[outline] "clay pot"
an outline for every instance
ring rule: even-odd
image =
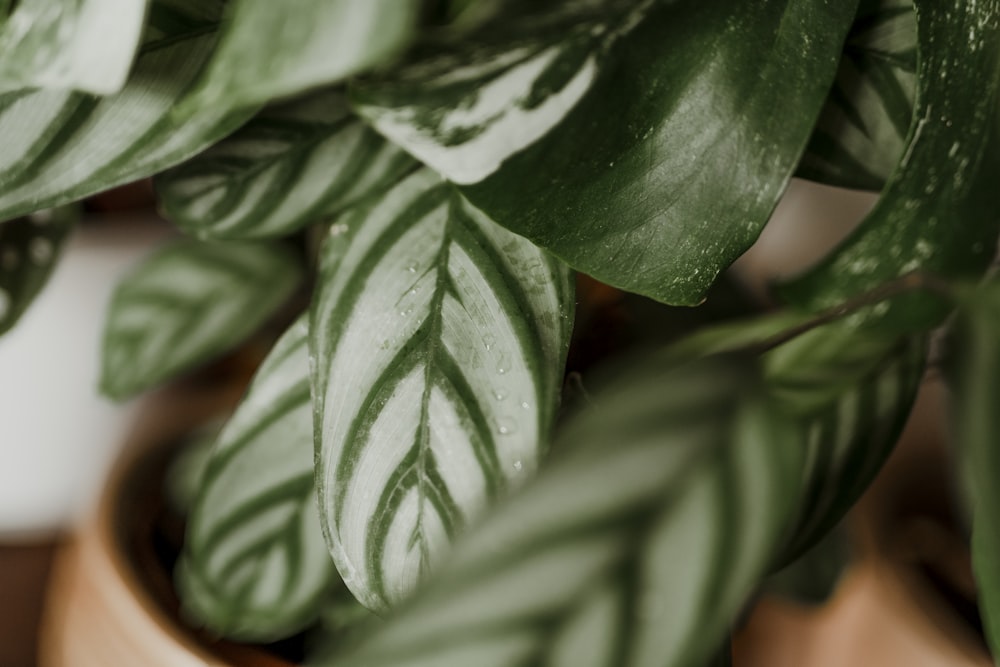
[[[153,517],[163,513],[161,482],[169,458],[187,428],[219,413],[222,406],[231,406],[239,396],[239,389],[193,391],[189,388],[161,394],[151,401],[136,433],[113,470],[96,510],[88,517],[56,558],[38,652],[42,667],[274,667],[288,667],[292,664],[263,650],[215,640],[185,626],[179,619],[169,571],[164,565]]]

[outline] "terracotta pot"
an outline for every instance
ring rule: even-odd
[[[287,667],[291,664],[259,649],[215,641],[184,626],[177,616],[170,575],[156,556],[157,545],[152,517],[162,510],[163,499],[158,489],[173,447],[189,427],[221,412],[221,406],[231,406],[240,394],[238,388],[224,391],[174,391],[158,396],[147,410],[140,427],[113,471],[97,508],[83,523],[69,544],[57,555],[39,647],[41,667]]]

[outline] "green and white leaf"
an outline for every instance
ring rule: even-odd
[[[78,93],[51,91],[19,91],[0,95],[0,144],[5,148],[0,160],[0,221],[43,208],[64,204],[97,192],[156,173],[199,152],[238,127],[254,113],[252,109],[235,112],[225,104],[207,108],[188,107],[186,114],[175,110],[189,95],[189,88],[211,54],[216,41],[214,33],[203,29],[153,43],[144,47],[127,85],[119,92],[101,99]]]
[[[199,84],[198,105],[209,106],[221,103],[235,105],[257,105],[341,80],[391,59],[407,46],[415,31],[421,3],[417,0],[286,0],[280,2],[267,2],[259,0],[231,0],[229,17],[219,48],[210,67]]]
[[[948,280],[978,280],[995,256],[1000,228],[1000,190],[995,182],[1000,169],[1000,130],[997,126],[997,100],[1000,95],[1000,5],[994,2],[937,3],[932,0],[915,0],[919,49],[917,105],[904,154],[874,209],[849,238],[820,264],[780,290],[786,299],[813,310],[826,308],[917,270]],[[900,296],[867,313],[870,322],[898,331],[921,331],[941,323],[952,306],[929,292],[913,292]]]
[[[780,543],[797,494],[802,458],[800,430],[764,398],[760,385],[731,359],[723,363],[690,365],[679,369],[654,357],[597,401],[598,409],[583,414],[568,427],[558,459],[469,533],[437,576],[354,652],[327,663],[341,667],[507,667],[514,664],[547,667],[683,667],[706,664],[724,642],[731,623],[759,581]]]
[[[725,12],[712,3],[684,0],[679,2],[613,3],[621,18],[604,29],[609,41],[564,29],[566,39],[595,40],[608,46],[596,55],[571,48],[557,66],[553,60],[545,77],[519,76],[510,81],[525,86],[512,93],[504,83],[502,96],[491,87],[504,71],[482,82],[475,106],[478,127],[460,114],[447,114],[443,129],[472,128],[448,141],[460,146],[468,136],[498,129],[509,116],[512,128],[530,127],[519,118],[524,107],[543,109],[546,101],[565,90],[582,91],[574,104],[560,104],[543,133],[524,141],[516,132],[493,143],[516,148],[485,179],[462,186],[463,195],[500,224],[542,246],[575,268],[614,286],[672,304],[697,305],[718,274],[755,241],[797,165],[834,78],[843,43],[855,13],[854,1],[819,3],[808,0],[768,0],[730,5]],[[406,109],[408,89],[400,88],[393,108]],[[549,62],[540,54],[526,74]],[[423,88],[412,84],[414,100],[424,100]],[[508,117],[500,97],[516,107]],[[782,100],[783,113],[775,113],[775,99]]]
[[[333,557],[347,585],[365,606],[381,612],[406,597],[424,573],[435,567],[454,536],[507,488],[531,476],[545,447],[557,403],[572,316],[572,292],[566,268],[527,241],[495,225],[427,169],[412,174],[385,195],[354,208],[334,224],[324,247],[321,283],[313,305],[312,340],[319,490],[323,525]]]
[[[220,244],[185,241],[165,247],[146,260],[119,284],[113,296],[104,331],[101,390],[113,398],[123,398],[154,386],[232,348],[257,330],[288,298],[298,286],[303,276],[300,260],[292,250],[281,245]]]
[[[0,335],[14,326],[46,284],[58,260],[63,245],[74,228],[78,217],[77,207],[65,207],[59,209],[43,210],[0,226]]]
[[[264,110],[238,131],[191,160],[157,177],[155,184],[166,216],[187,232],[203,238],[255,238],[285,235],[325,215],[337,214],[366,196],[388,188],[415,165],[407,155],[380,137],[351,114],[341,91],[325,91]]]
[[[110,94],[122,89],[141,41],[147,8],[147,0],[19,0],[0,28],[0,89],[36,88],[78,90],[96,94]]]
[[[917,49],[916,22],[912,0],[862,0],[858,15],[847,41],[835,82],[798,170],[799,176],[843,187],[878,190],[888,181],[905,149],[908,130],[911,124],[916,91]]]
[[[926,340],[922,337],[897,338],[858,328],[849,322],[839,322],[810,331],[771,351],[765,359],[769,391],[786,411],[800,416],[807,428],[807,461],[803,478],[805,482],[796,520],[786,549],[779,559],[781,565],[814,545],[838,522],[866,489],[895,446],[914,403],[923,373],[927,352]]]
[[[177,580],[185,611],[214,632],[235,640],[270,641],[293,634],[317,618],[336,575],[320,530],[314,482],[312,420],[310,400],[307,317],[302,317],[285,333],[261,367],[242,402],[216,442],[200,485],[200,492],[189,523],[183,556],[177,571]]]
[[[1000,284],[994,279],[985,286],[967,294],[949,340],[950,359],[947,367],[949,384],[952,390],[951,420],[960,456],[965,495],[972,513],[972,562],[984,632],[994,656],[1000,655],[1000,520],[1000,485],[996,482],[1000,476],[1000,413],[997,409],[997,398],[1000,394]]]

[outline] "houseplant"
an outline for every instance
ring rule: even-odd
[[[311,305],[278,342],[218,442],[203,474],[176,580],[189,615],[216,632],[239,639],[272,639],[312,623],[330,582],[341,578],[361,604],[384,618],[316,660],[346,665],[699,664],[726,657],[726,634],[765,574],[795,559],[831,527],[862,491],[890,451],[913,400],[932,331],[948,322],[941,362],[953,379],[958,446],[973,523],[973,550],[987,635],[995,641],[997,535],[991,526],[997,286],[980,283],[997,243],[1000,5],[994,1],[763,2],[302,0],[287,3],[150,1],[147,13],[128,14],[101,0],[62,5],[26,0],[10,6],[1,47],[9,86],[0,113],[3,165],[0,217],[12,218],[154,173],[163,211],[193,238],[159,253],[122,286],[108,318],[102,387],[112,397],[131,396],[237,344],[308,283]],[[549,455],[573,313],[570,268],[618,288],[674,305],[697,306],[721,272],[754,241],[792,174],[848,187],[882,190],[879,202],[854,234],[815,267],[775,290],[784,310],[700,331],[618,370],[561,423]],[[94,26],[115,25],[114,41]]]

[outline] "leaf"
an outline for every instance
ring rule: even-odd
[[[1000,526],[997,520],[1000,496],[997,478],[1000,473],[1000,426],[996,404],[1000,388],[1000,284],[993,278],[987,284],[966,294],[948,339],[946,373],[951,393],[950,418],[961,465],[962,483],[972,516],[972,562],[984,632],[993,655],[1000,655]]]
[[[166,37],[198,31],[215,29],[222,18],[227,0],[151,0],[144,42],[151,43]]]
[[[917,105],[905,153],[872,212],[849,238],[820,264],[782,288],[781,294],[791,303],[818,310],[917,270],[950,280],[976,279],[981,276],[995,254],[1000,226],[1000,188],[996,188],[996,174],[1000,172],[1000,137],[996,108],[1000,76],[1000,7],[995,3],[942,4],[926,0],[916,0],[919,55]],[[868,312],[870,322],[899,331],[921,330],[938,324],[952,307],[924,291],[898,297]]]
[[[835,591],[850,563],[851,551],[846,530],[841,527],[836,527],[784,568],[768,577],[763,586],[767,595],[783,598],[805,606],[818,607],[828,602]]]
[[[75,93],[52,91],[20,91],[0,95],[0,143],[5,149],[0,159],[0,221],[43,208],[64,204],[112,187],[146,177],[192,156],[235,129],[252,115],[253,109],[235,112],[227,104],[209,108],[192,108],[185,114],[173,109],[189,97],[188,89],[209,56],[216,40],[214,34],[203,29],[146,45],[127,84],[120,93],[101,98]]]
[[[75,206],[59,209],[43,210],[25,218],[21,218],[0,226],[0,335],[14,326],[46,284],[58,260],[63,245],[74,228],[79,215]]]
[[[446,567],[353,653],[329,664],[372,667],[505,667],[509,665],[629,667],[643,665],[673,667],[706,664],[725,639],[729,625],[754,588],[780,540],[797,492],[801,455],[799,430],[767,401],[752,373],[732,361],[676,367],[653,357],[596,402],[602,409],[583,414],[566,429],[559,457],[534,480],[500,506],[460,542]]]
[[[352,116],[340,91],[325,91],[306,98],[268,108],[235,133],[203,153],[158,177],[155,182],[166,216],[186,231],[202,238],[255,238],[285,235],[323,215],[338,213],[368,195],[386,189],[414,166],[412,160]]]
[[[912,119],[916,88],[917,50],[916,24],[912,0],[862,0],[859,12],[848,38],[834,85],[798,170],[799,176],[842,187],[879,191],[890,177],[905,149],[908,130]]]
[[[753,243],[774,207],[803,150],[835,73],[837,59],[856,7],[854,2],[818,3],[803,0],[736,3],[723,12],[714,4],[688,0],[681,2],[640,2],[585,4],[613,9],[607,21],[581,22],[575,31],[556,24],[562,35],[543,34],[527,46],[512,49],[501,58],[497,51],[459,51],[430,59],[422,79],[423,63],[413,65],[393,88],[383,83],[377,105],[367,88],[358,88],[359,109],[383,132],[459,184],[470,201],[501,224],[554,253],[575,268],[612,285],[672,304],[697,304],[718,274]],[[449,64],[469,59],[470,65],[450,71]],[[410,135],[389,127],[408,123]],[[441,114],[442,99],[455,112]],[[452,106],[455,99],[469,100],[464,106]],[[785,112],[774,113],[777,98]]]
[[[877,333],[856,326],[849,321],[841,321],[806,333],[768,353],[765,358],[766,375],[770,393],[787,412],[799,415],[806,425],[808,434],[803,492],[788,543],[777,564],[784,564],[817,543],[840,520],[866,489],[894,448],[913,406],[923,373],[927,352],[926,340],[919,336],[901,338]]]
[[[214,244],[187,241],[173,244],[156,252],[120,283],[113,296],[104,332],[101,389],[108,396],[120,399],[151,387],[232,348],[258,329],[288,298],[301,282],[302,274],[299,257],[282,245]]]
[[[302,317],[284,334],[257,373],[243,401],[214,445],[187,530],[185,549],[176,575],[185,610],[213,631],[235,640],[268,641],[288,636],[316,620],[336,575],[320,531],[313,476],[312,415],[310,405],[307,318]]]
[[[416,0],[286,0],[279,3],[254,0],[233,0],[230,18],[211,66],[200,82],[198,104],[208,106],[221,103],[236,105],[256,105],[322,85],[336,82],[392,58],[407,45],[415,29],[420,3]]]
[[[365,606],[381,612],[405,597],[424,572],[434,567],[453,536],[506,488],[532,475],[554,417],[571,323],[572,292],[566,269],[528,242],[496,226],[428,170],[420,170],[386,194],[353,209],[333,225],[325,246],[321,284],[313,304],[312,343],[320,508],[327,540],[344,582]]]
[[[147,6],[146,0],[19,0],[0,29],[0,88],[8,90],[19,88],[75,89],[97,94],[109,94],[119,91],[124,84],[140,43]]]

